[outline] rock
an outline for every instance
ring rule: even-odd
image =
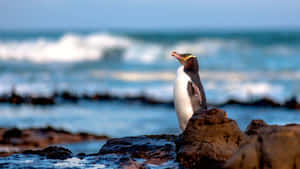
[[[300,102],[299,104],[296,97],[291,98],[290,100],[286,101],[285,106],[286,107],[290,109],[294,109],[299,110],[300,108]]]
[[[106,161],[114,161],[124,168],[145,168],[148,164],[155,165],[161,165],[166,162],[175,162],[176,155],[175,150],[175,141],[177,137],[173,135],[147,135],[149,136],[129,137],[120,138],[112,139],[108,140],[106,144],[99,150],[98,156],[103,158],[107,156]],[[172,165],[169,166],[172,167]]]
[[[239,151],[229,160],[227,162],[225,166],[228,169],[264,169],[268,168],[277,169],[300,169],[300,125],[295,124],[291,124],[283,126],[269,125],[271,126],[266,125],[263,121],[252,121],[247,130],[247,131],[250,136],[247,144],[243,145]]]
[[[31,103],[33,105],[53,105],[55,104],[55,100],[53,96],[49,96],[51,97],[31,97],[29,101],[29,103]]]
[[[76,156],[81,159],[85,158],[86,156],[86,154],[84,153],[78,153]]]
[[[2,137],[2,139],[0,139],[0,145],[3,144],[10,144],[14,146],[19,145],[17,144],[21,144],[20,139],[22,136],[22,132],[21,130],[16,128],[12,128],[12,129],[7,130],[3,132]],[[4,130],[3,128],[2,130]]]
[[[72,157],[72,152],[69,150],[65,148],[61,147],[53,146],[51,146],[41,150],[26,150],[22,153],[25,154],[36,154],[42,156],[46,156],[46,158],[51,159],[57,159],[64,160]]]
[[[212,109],[202,112],[198,112],[194,114],[188,123],[187,127],[183,133],[181,137],[177,143],[178,150],[177,155],[177,160],[179,161],[180,165],[186,168],[191,168],[218,169],[222,167],[225,163],[239,148],[241,144],[242,144],[246,137],[240,130],[238,126],[234,120],[227,118],[226,112],[222,110],[218,109]]]
[[[275,101],[269,98],[262,98],[258,100],[253,102],[251,105],[255,106],[259,106],[263,107],[267,106],[274,107],[281,107],[280,103],[278,103]]]
[[[16,104],[20,104],[25,102],[25,99],[21,96],[17,94],[13,93],[12,94],[12,95],[9,100],[9,103]]]
[[[248,127],[247,128],[245,133],[248,135],[251,135],[258,134],[258,130],[264,127],[267,127],[268,125],[267,123],[262,120],[252,120]]]
[[[2,134],[3,139],[18,138],[20,138],[22,135],[22,131],[20,129],[16,128],[11,128],[13,129],[7,129],[9,130],[5,131],[3,135]]]
[[[64,100],[76,103],[78,101],[79,97],[74,94],[71,93],[67,91],[64,91],[61,96]]]
[[[94,95],[90,98],[93,100],[111,100],[115,99],[113,96],[108,93],[106,93],[100,94],[98,93]]]
[[[145,164],[139,163],[138,161],[128,158],[126,158],[119,161],[123,161],[125,162],[121,162],[120,167],[118,168],[127,169],[146,169],[146,168]]]
[[[139,95],[132,95],[118,96],[108,92],[89,94],[91,93],[86,93],[80,94],[67,90],[59,92],[55,91],[49,96],[25,95],[19,95],[14,88],[11,93],[0,95],[0,103],[21,104],[44,105],[54,105],[63,102],[69,102],[76,103],[81,100],[94,101],[115,101],[136,102],[140,102],[145,104],[156,105],[162,105],[170,107],[174,107],[173,100],[163,100],[147,96],[144,92]],[[221,104],[216,104],[210,103],[209,105],[220,107],[227,105],[254,106],[252,107],[272,107],[277,108],[281,107],[286,108],[293,109],[297,110],[300,109],[300,104],[295,96],[288,100],[283,104],[280,103],[271,98],[266,97],[255,100],[242,101],[240,100],[231,99]]]
[[[0,147],[5,147],[5,152],[0,152],[1,156],[11,155],[13,153],[17,153],[29,149],[44,148],[50,145],[57,144],[70,143],[93,140],[107,140],[108,138],[107,136],[95,135],[87,133],[73,133],[66,131],[62,129],[56,129],[49,126],[44,128],[34,128],[22,129],[14,128],[10,129],[0,128]]]

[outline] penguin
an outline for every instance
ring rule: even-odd
[[[172,56],[176,58],[180,62],[180,66],[177,70],[176,76],[174,84],[174,102],[177,116],[181,130],[184,131],[190,118],[192,117],[193,113],[203,110],[207,110],[206,96],[200,79],[198,61],[195,55],[189,54],[180,54],[176,52],[172,52]]]

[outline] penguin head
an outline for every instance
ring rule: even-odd
[[[189,53],[181,54],[176,52],[172,52],[172,56],[176,58],[180,63],[182,65],[186,68],[188,69],[191,68],[195,68],[197,67],[198,69],[198,62],[196,56],[193,56],[195,55]]]
[[[192,55],[194,54],[187,53],[181,54],[176,52],[172,52],[172,56],[176,58],[180,63],[180,64],[184,66],[184,69],[189,71],[193,71],[197,72],[199,68],[198,67],[198,62],[196,56]]]

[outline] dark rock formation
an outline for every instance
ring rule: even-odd
[[[55,103],[55,98],[52,96],[48,96],[50,97],[30,97],[28,98],[28,102],[33,105],[54,105]]]
[[[50,145],[55,144],[70,143],[83,141],[94,140],[105,140],[109,138],[106,136],[101,136],[85,133],[71,133],[67,131],[60,129],[55,129],[51,127],[47,127],[43,128],[31,128],[22,130],[17,128],[8,129],[2,128],[0,130],[0,147],[5,147],[10,151],[6,152],[0,152],[0,156],[6,156],[15,153],[22,152],[23,150],[37,148],[44,148]]]
[[[256,120],[257,121],[252,121],[247,130],[246,133],[250,135],[248,142],[248,144],[243,145],[239,151],[226,163],[226,168],[231,169],[270,169],[268,168],[277,169],[296,169],[300,168],[300,125],[295,124],[291,124],[283,126],[271,125],[267,125],[265,122]]]
[[[300,168],[300,125],[295,124],[291,124],[283,126],[271,125],[266,124],[263,120],[253,120],[249,125],[245,133],[241,132],[234,120],[227,118],[226,112],[216,108],[200,112],[196,112],[190,120],[185,131],[180,136],[168,135],[154,135],[131,137],[117,138],[108,140],[98,153],[87,155],[83,153],[79,153],[76,157],[87,161],[93,158],[93,163],[103,164],[108,168],[126,168],[131,169],[140,168],[150,168],[154,166],[158,168],[168,168],[172,169],[179,168],[222,169],[295,169]],[[52,144],[93,140],[107,139],[107,136],[97,136],[86,133],[81,133],[73,134],[67,131],[46,127],[48,128],[30,129],[21,130],[16,128],[8,129],[0,128],[0,146],[19,148],[15,152],[26,154],[35,154],[52,159],[66,159],[72,157],[72,152],[64,148],[58,147],[50,147],[40,150]],[[8,153],[1,155],[8,155]]]
[[[242,133],[234,120],[227,118],[226,112],[219,109],[212,109],[207,111],[195,113],[188,123],[187,128],[186,128],[177,144],[178,148],[177,159],[182,166],[186,168],[196,168],[213,169],[217,169],[221,168],[226,161],[237,151],[238,151],[239,147],[244,141],[246,136]]]
[[[300,102],[299,104],[296,97],[294,97],[289,100],[285,102],[285,106],[283,107],[286,107],[290,109],[294,109],[299,110],[300,108]]]
[[[106,160],[113,160],[123,168],[145,168],[149,164],[160,165],[164,163],[172,161],[174,166],[178,165],[175,162],[176,153],[175,152],[175,144],[174,142],[177,137],[172,135],[148,135],[150,136],[130,137],[111,139],[107,141],[107,142],[101,149],[97,155],[100,155],[100,157],[107,157]],[[169,168],[172,168],[172,164],[170,164]]]
[[[72,157],[72,152],[69,150],[65,148],[61,147],[53,146],[51,146],[41,150],[26,150],[22,153],[25,154],[36,154],[42,156],[46,156],[46,158],[51,159],[57,159],[64,160]]]
[[[76,103],[78,101],[79,97],[78,96],[67,91],[65,91],[61,94],[61,98],[67,101],[75,102]]]
[[[96,156],[103,161],[112,161],[120,168],[149,168],[149,165],[165,166],[171,168],[181,168],[226,169],[262,169],[266,168],[283,169],[291,169],[300,168],[300,125],[292,124],[281,126],[271,126],[260,120],[253,120],[249,125],[245,133],[241,132],[235,121],[226,117],[226,112],[219,109],[212,109],[207,111],[195,113],[189,122],[185,131],[180,137],[165,135],[129,137],[108,140]]]
[[[174,105],[172,100],[167,101],[165,100],[161,100],[156,98],[150,97],[144,94],[133,96],[132,95],[122,96],[115,95],[107,92],[101,93],[88,94],[86,93],[80,94],[68,91],[55,92],[50,96],[41,96],[21,95],[13,91],[11,93],[0,95],[0,103],[21,104],[44,105],[53,105],[59,103],[65,102],[72,103],[76,103],[81,100],[96,101],[114,101],[139,102],[146,104],[153,105],[161,105],[166,106],[173,107]],[[247,101],[243,101],[231,99],[221,104],[207,104],[213,106],[220,107],[228,105],[250,106],[261,107],[268,107],[279,108],[279,107],[292,109],[299,110],[300,108],[300,103],[298,102],[296,97],[293,97],[282,104],[269,98],[265,97],[266,98],[262,98],[252,101],[253,100]]]
[[[11,128],[13,129],[9,129],[4,132],[2,136],[3,138],[3,140],[8,141],[12,138],[20,138],[22,135],[22,130],[21,130],[17,128]]]

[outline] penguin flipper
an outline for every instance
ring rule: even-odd
[[[190,97],[196,96],[200,96],[201,94],[199,89],[196,84],[190,81],[188,83],[187,89]]]
[[[202,109],[201,100],[201,94],[199,89],[196,84],[190,81],[189,83],[188,81],[187,91],[188,89],[188,94],[189,94],[193,109],[194,112],[200,109]]]

